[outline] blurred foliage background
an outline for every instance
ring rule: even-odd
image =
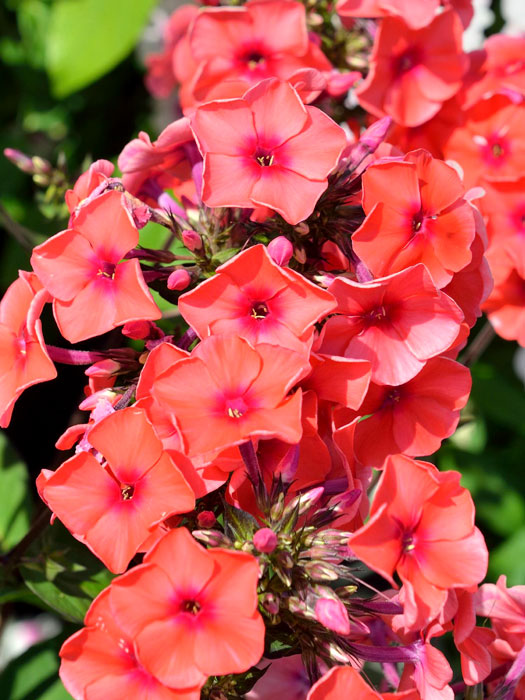
[[[173,118],[171,104],[156,105],[143,86],[143,64],[134,48],[148,25],[148,38],[160,41],[160,21],[177,3],[159,10],[154,0],[4,0],[0,7],[0,67],[3,85],[0,103],[0,151],[7,147],[63,164],[68,179],[72,182],[91,161],[103,157],[114,161],[123,147],[142,128],[154,136]],[[473,367],[473,393],[458,430],[433,459],[441,469],[457,469],[463,473],[463,484],[471,490],[476,503],[478,521],[491,551],[489,580],[506,573],[510,585],[525,583],[525,385],[525,354],[514,344],[495,339]],[[82,368],[61,367],[58,380],[29,389],[18,402],[11,426],[0,437],[0,554],[8,551],[26,534],[38,503],[33,481],[42,467],[55,469],[67,455],[54,450],[54,442],[69,423],[84,420],[75,412],[85,381]],[[48,546],[48,561],[24,572],[27,589],[13,587],[9,581],[0,582],[1,626],[5,644],[5,627],[14,619],[33,618],[39,609],[58,609],[67,620],[80,622],[92,596],[108,583],[97,561],[71,538],[63,542],[35,542],[35,550]],[[18,268],[29,269],[29,252],[19,244],[20,232],[34,244],[66,227],[67,215],[61,203],[64,183],[58,182],[44,194],[30,179],[0,154],[0,295],[16,277]],[[60,700],[69,697],[57,679],[57,651],[62,639],[75,628],[64,625],[58,635],[36,645],[10,663],[0,677],[0,696],[14,700]],[[485,34],[499,31],[503,25],[499,0],[492,3],[492,23]],[[46,340],[58,343],[58,335],[49,311],[44,319]],[[486,322],[482,319],[471,335],[475,337]],[[0,640],[0,667],[5,664]]]

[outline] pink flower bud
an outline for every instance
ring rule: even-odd
[[[122,334],[129,338],[134,339],[158,338],[163,336],[163,332],[151,321],[141,320],[139,321],[131,321],[125,324],[122,328]]]
[[[167,284],[168,288],[172,290],[176,290],[181,291],[188,287],[191,282],[191,276],[187,270],[183,268],[180,268],[171,273],[168,279]]]
[[[95,363],[85,370],[85,374],[89,377],[108,377],[118,373],[122,367],[120,363],[112,359],[106,359]]]
[[[258,551],[265,553],[270,553],[274,551],[277,545],[277,536],[273,530],[269,528],[262,528],[254,533],[252,540],[254,545]]]
[[[197,516],[197,523],[200,528],[212,528],[216,523],[216,518],[213,512],[207,510],[200,512]]]
[[[321,598],[316,602],[315,609],[316,620],[326,628],[344,636],[350,634],[350,624],[347,611],[342,602],[338,600],[329,598]]]
[[[271,241],[267,247],[269,255],[276,264],[282,267],[287,266],[293,254],[293,245],[285,236],[279,236]]]
[[[181,234],[182,240],[185,246],[192,252],[202,250],[202,240],[199,234],[192,230],[183,230]]]

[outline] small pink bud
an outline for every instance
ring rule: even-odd
[[[254,545],[258,551],[265,553],[270,553],[274,551],[277,545],[277,536],[273,530],[269,528],[262,528],[255,532],[252,539]]]
[[[216,518],[213,512],[207,510],[200,512],[197,516],[197,522],[199,527],[204,529],[213,528],[216,523]]]
[[[151,321],[141,320],[139,321],[131,321],[125,324],[122,328],[122,334],[132,339],[141,340],[149,338],[158,338],[163,336],[163,332]]]
[[[24,172],[32,174],[36,172],[35,171],[33,161],[30,157],[20,151],[16,149],[9,148],[5,148],[4,153],[5,157],[11,161],[17,167]]]
[[[111,359],[106,359],[95,363],[85,370],[85,374],[89,377],[109,377],[120,372],[122,365],[118,362]]]
[[[168,289],[180,291],[186,289],[191,282],[191,276],[187,270],[183,268],[181,268],[171,273],[168,279],[167,283]]]
[[[344,636],[350,634],[350,624],[347,611],[345,607],[341,601],[329,598],[321,598],[316,602],[315,609],[316,620],[326,628]]]
[[[181,234],[182,240],[185,246],[192,252],[201,250],[203,246],[202,245],[202,240],[199,234],[192,230],[183,230]]]
[[[272,240],[267,247],[269,255],[276,264],[282,267],[287,266],[293,254],[293,245],[285,236],[279,236]]]

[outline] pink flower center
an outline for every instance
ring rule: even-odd
[[[189,599],[182,601],[181,606],[181,612],[185,612],[195,616],[199,613],[201,609],[201,605],[197,600]]]
[[[271,152],[266,149],[258,148],[255,153],[254,157],[258,164],[262,167],[268,167],[273,165],[274,161],[274,156]]]
[[[511,220],[514,227],[517,233],[521,234],[525,234],[525,203],[522,204],[513,211],[511,215]]]
[[[409,553],[415,549],[413,533],[410,531],[403,534],[402,543],[402,548],[404,553]]]
[[[386,320],[387,315],[387,311],[384,305],[381,305],[369,311],[364,315],[363,319],[366,325],[376,325]]]
[[[409,72],[410,71],[422,62],[421,57],[421,52],[418,47],[411,47],[396,57],[394,57],[394,66],[393,66],[395,75],[399,76]]]
[[[226,401],[226,411],[227,415],[231,418],[237,419],[242,417],[246,412],[248,407],[243,399],[240,397],[235,399]]]
[[[133,485],[128,484],[125,484],[121,485],[121,494],[122,500],[130,500],[132,499],[134,494],[135,488]]]
[[[264,302],[256,302],[252,304],[251,313],[251,317],[257,320],[265,319],[269,312],[268,308]]]
[[[99,261],[97,275],[106,278],[113,279],[115,271],[116,265],[105,261]]]
[[[494,168],[499,168],[504,166],[510,153],[510,145],[507,139],[502,134],[496,133],[486,138],[477,139],[481,147],[481,154],[483,159],[488,166]]]
[[[257,43],[242,47],[242,49],[236,53],[236,60],[251,71],[262,68],[266,62],[267,58],[267,53],[261,45]]]

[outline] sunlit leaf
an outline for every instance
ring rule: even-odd
[[[151,10],[156,4],[155,0],[110,0],[55,0],[52,5],[47,35],[46,56],[46,67],[51,80],[52,89],[56,97],[64,97],[80,89],[94,81],[113,68],[131,52],[149,16]]]

